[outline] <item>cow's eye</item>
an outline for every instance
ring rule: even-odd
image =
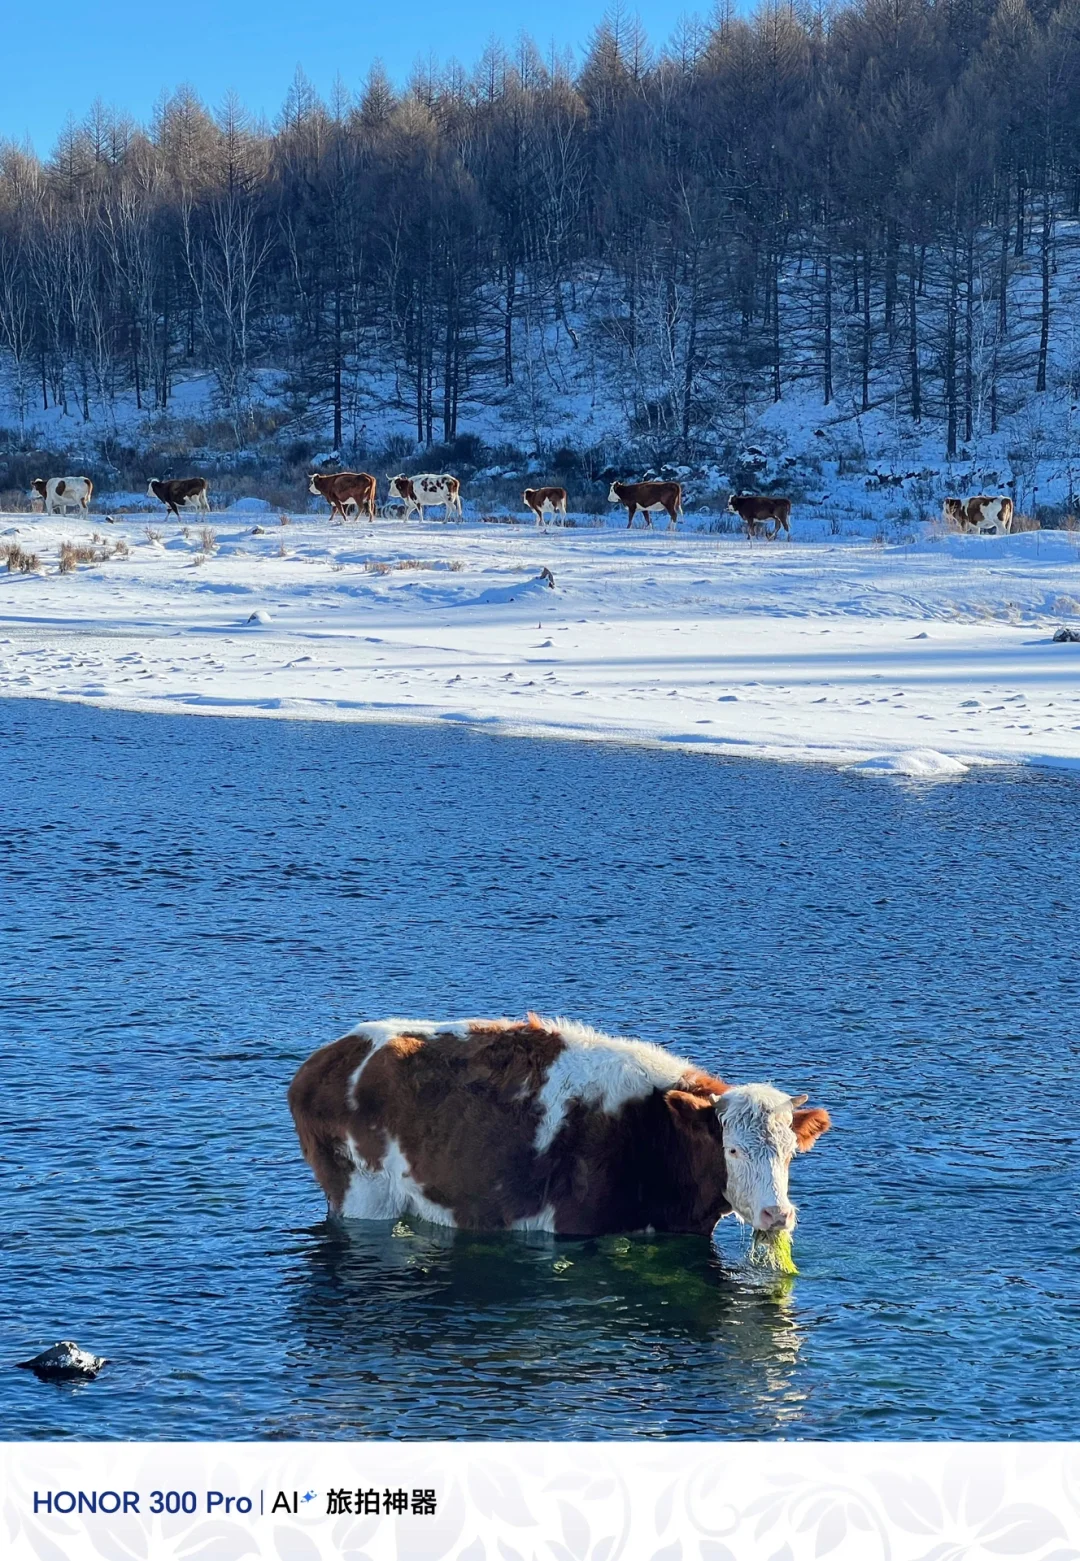
[[[741,1150],[734,1146],[729,1146],[726,1151],[728,1156],[732,1158],[739,1158],[742,1152]]]

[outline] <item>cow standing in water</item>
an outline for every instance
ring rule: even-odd
[[[301,1147],[335,1215],[382,1220],[412,1214],[442,1225],[473,1230],[522,1229],[581,1236],[644,1230],[709,1234],[719,1219],[732,1212],[759,1231],[788,1231],[797,1217],[788,1194],[788,1170],[795,1153],[808,1151],[830,1124],[828,1114],[767,1084],[731,1086],[656,1045],[604,1035],[580,1024],[530,1015],[526,1020],[384,1021],[364,1024],[312,1055],[298,1070],[288,1094]]]

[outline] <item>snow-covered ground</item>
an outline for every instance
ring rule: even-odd
[[[1080,764],[1080,644],[1052,643],[1055,627],[1080,624],[1080,534],[1047,530],[1003,538],[946,536],[902,544],[854,538],[767,543],[699,531],[676,534],[600,527],[541,531],[526,525],[357,523],[342,528],[304,515],[283,526],[275,515],[239,511],[211,516],[217,550],[205,556],[199,519],[183,528],[156,515],[62,520],[24,514],[0,516],[0,549],[15,541],[40,559],[38,572],[0,575],[0,694],[71,699],[138,710],[345,720],[454,722],[494,731],[656,743],[716,753],[821,761],[910,774],[957,774],[974,761]],[[60,541],[88,542],[95,529],[113,556],[59,573]]]

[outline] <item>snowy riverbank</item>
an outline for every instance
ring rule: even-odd
[[[283,527],[275,515],[211,515],[217,550],[205,556],[200,527],[129,514],[111,523],[0,515],[0,548],[14,541],[39,558],[39,572],[0,575],[0,695],[73,699],[138,710],[369,721],[452,721],[497,731],[658,743],[721,753],[828,762],[906,773],[958,773],[973,761],[1080,764],[1080,644],[1053,644],[1055,627],[1080,624],[1080,535],[1040,531],[1007,538],[948,537],[904,545],[851,541],[753,543],[727,536],[481,525],[331,525],[304,516]],[[60,541],[88,542],[95,529],[113,556],[59,573]],[[554,574],[554,590],[537,577],[545,566]]]

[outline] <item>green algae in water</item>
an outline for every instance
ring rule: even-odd
[[[791,1232],[785,1229],[768,1232],[755,1231],[750,1250],[750,1260],[754,1265],[769,1268],[781,1274],[795,1275],[799,1272],[793,1258]]]

